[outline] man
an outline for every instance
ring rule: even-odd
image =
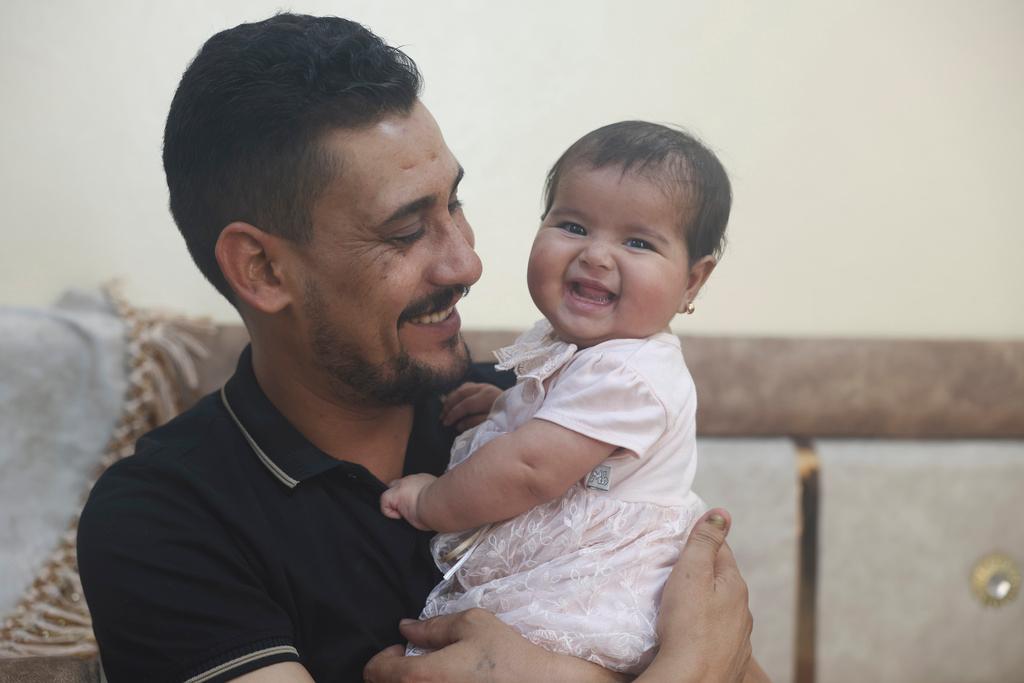
[[[282,15],[222,32],[208,41],[184,74],[170,109],[165,134],[164,160],[174,218],[199,269],[238,310],[252,339],[226,387],[139,442],[135,455],[113,466],[98,482],[81,517],[78,561],[107,677],[112,681],[357,681],[369,659],[366,676],[374,681],[413,677],[438,680],[613,680],[608,673],[581,659],[552,655],[529,644],[487,614],[475,612],[427,624],[399,624],[400,618],[415,617],[438,575],[427,550],[429,535],[378,513],[384,483],[408,473],[443,471],[453,434],[439,426],[439,395],[465,379],[469,362],[455,306],[481,274],[481,265],[457,197],[462,170],[418,96],[420,78],[412,60],[357,24],[340,19]],[[725,537],[708,524],[706,551],[693,554],[693,573],[678,579],[689,598],[667,614],[687,614],[687,627],[665,626],[674,665],[686,661],[696,675],[744,665],[749,647],[745,589],[734,573],[727,603],[711,594],[715,573],[730,556],[715,551]],[[405,659],[389,647],[410,638],[441,650],[431,656]]]

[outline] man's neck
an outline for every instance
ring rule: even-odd
[[[262,353],[253,345],[253,368],[258,383],[270,401],[300,433],[318,448],[334,458],[362,465],[385,484],[402,476],[406,449],[413,422],[414,406],[383,406],[355,399],[344,401],[333,395],[325,382],[318,383],[294,365],[278,363],[276,355]]]

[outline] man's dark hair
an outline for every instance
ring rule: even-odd
[[[388,114],[407,114],[415,104],[422,82],[414,61],[358,23],[339,18],[285,14],[220,32],[208,40],[185,71],[172,102],[165,129],[163,159],[170,195],[170,209],[196,264],[209,281],[232,302],[232,294],[214,258],[214,247],[222,229],[233,221],[242,221],[301,244],[312,236],[311,210],[316,200],[340,170],[341,161],[326,152],[319,143],[330,129],[366,127]]]
[[[566,150],[548,172],[544,192],[544,216],[551,210],[562,173],[582,164],[596,170],[611,166],[621,167],[623,173],[638,173],[662,184],[681,204],[680,228],[684,234],[691,264],[708,255],[719,257],[724,247],[725,231],[731,208],[731,186],[726,171],[716,156],[696,138],[682,130],[644,121],[623,121],[599,128],[585,135]]]

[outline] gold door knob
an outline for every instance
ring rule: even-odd
[[[999,553],[993,553],[982,558],[975,564],[971,577],[971,586],[976,597],[986,606],[998,607],[1009,603],[1016,597],[1020,589],[1021,581],[1021,572],[1014,560],[1007,556]]]

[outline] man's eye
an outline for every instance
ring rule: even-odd
[[[628,247],[638,249],[656,251],[654,245],[646,240],[635,238],[630,238],[624,243]]]
[[[425,230],[421,227],[413,232],[394,236],[391,239],[392,242],[402,245],[408,245],[417,241],[425,234]]]
[[[448,210],[450,214],[454,214],[460,210],[461,210],[463,206],[463,202],[457,198],[453,198],[448,205]]]
[[[562,222],[558,227],[572,234],[584,236],[588,233],[585,228],[577,223],[571,222]]]

